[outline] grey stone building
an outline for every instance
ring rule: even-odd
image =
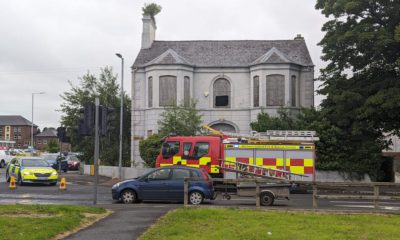
[[[187,41],[155,41],[156,29],[155,24],[149,16],[143,16],[142,44],[141,49],[132,67],[132,133],[131,160],[140,161],[138,146],[140,140],[158,131],[157,121],[164,108],[172,103],[177,104],[187,101],[191,98],[199,100],[197,106],[201,113],[203,122],[216,129],[240,133],[250,133],[250,122],[255,120],[257,116],[262,110],[272,115],[276,115],[277,111],[282,105],[296,111],[301,107],[310,107],[314,105],[314,67],[304,39],[299,35],[292,40]]]

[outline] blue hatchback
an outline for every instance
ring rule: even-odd
[[[188,190],[189,194],[189,202],[192,204],[198,204],[202,203],[204,199],[213,199],[215,198],[213,185],[211,177],[204,169],[179,166],[173,166],[169,167],[164,167],[156,169],[138,178],[128,180],[115,184],[112,188],[112,196],[114,200],[122,201],[124,203],[132,203],[144,200],[180,201],[184,200],[184,178],[196,178],[196,181],[190,181]]]

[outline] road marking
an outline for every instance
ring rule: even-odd
[[[372,205],[336,205],[334,206],[339,207],[356,208],[368,208],[372,209],[375,207]],[[381,206],[379,206],[379,209],[385,210],[389,210],[396,211],[400,210],[400,207]]]
[[[373,202],[365,202],[349,201],[329,201],[332,203],[340,203],[355,204],[370,204]],[[395,205],[400,205],[400,202],[379,202],[379,204]]]

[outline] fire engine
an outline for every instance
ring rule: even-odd
[[[218,178],[236,178],[240,175],[266,176],[300,181],[302,180],[311,181],[315,179],[315,142],[319,140],[314,131],[268,131],[263,133],[253,132],[248,135],[221,132],[204,125],[203,127],[210,131],[213,135],[199,136],[170,136],[166,137],[162,145],[161,151],[156,160],[156,167],[160,167],[174,165],[182,165],[199,168],[203,168],[212,176]]]

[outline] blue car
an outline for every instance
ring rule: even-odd
[[[138,178],[119,182],[112,187],[112,196],[114,200],[121,201],[124,203],[134,203],[143,200],[179,201],[183,201],[184,197],[184,178],[195,178],[200,180],[190,181],[188,190],[189,194],[189,203],[194,204],[201,204],[204,199],[214,199],[215,197],[212,180],[208,173],[203,169],[180,166],[172,166],[170,167],[164,167],[156,169]]]

